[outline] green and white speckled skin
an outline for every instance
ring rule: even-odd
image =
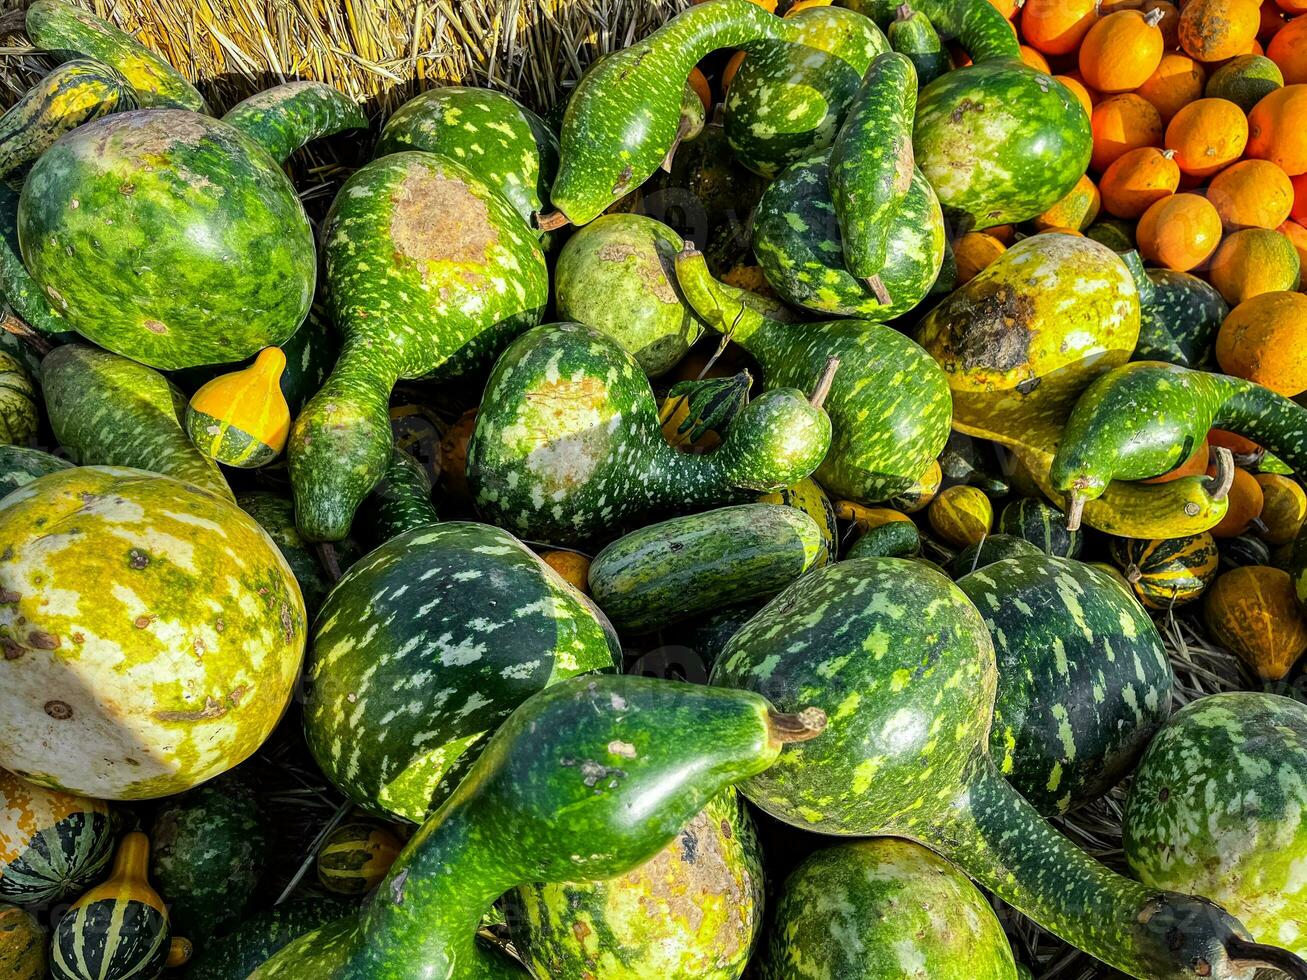
[[[909,190],[890,226],[890,235],[884,262],[878,274],[892,302],[883,306],[869,287],[844,266],[844,244],[831,191],[830,154],[825,152],[797,162],[768,187],[754,215],[753,248],[768,281],[786,301],[815,311],[881,322],[897,317],[915,308],[930,292],[942,268],[945,249],[945,232],[942,211],[933,189],[918,169],[913,171]]]
[[[391,458],[382,479],[369,495],[357,516],[355,527],[358,538],[368,547],[374,547],[400,534],[439,520],[439,514],[431,499],[433,487],[430,475],[422,465],[408,452],[396,446],[392,451]]]
[[[81,467],[49,474],[11,493],[0,508],[0,538],[6,542],[0,578],[0,766],[37,783],[84,796],[108,799],[149,799],[179,793],[236,765],[258,749],[281,718],[299,675],[307,629],[303,600],[290,568],[260,526],[236,506],[192,485],[140,470],[112,467]]]
[[[703,324],[681,298],[676,285],[674,260],[685,244],[679,235],[661,222],[641,214],[605,214],[572,235],[560,252],[554,270],[554,291],[557,316],[579,322],[608,334],[634,356],[646,374],[653,378],[675,367],[702,333]]]
[[[916,0],[910,7],[926,14],[942,36],[955,38],[977,63],[993,59],[1014,58],[1019,56],[1018,42],[1010,24],[1001,12],[986,0]],[[838,0],[836,5],[858,11],[878,23],[888,23],[894,20],[900,6],[899,0]]]
[[[764,881],[763,857],[751,817],[733,789],[716,797],[680,831],[676,838],[647,862],[611,881],[523,885],[502,899],[515,949],[522,953],[533,976],[561,980],[738,980],[746,966],[763,919]]]
[[[19,194],[4,181],[0,181],[0,294],[13,313],[39,333],[58,344],[79,340],[64,317],[53,308],[42,290],[33,280],[23,263],[18,235]],[[26,347],[25,343],[12,334],[4,340]]]
[[[994,644],[998,668],[998,685],[989,751],[1001,773],[1041,814],[1058,814],[1105,793],[1132,769],[1151,736],[1169,718],[1174,677],[1160,634],[1145,610],[1106,573],[1074,560],[1039,555],[1004,559],[958,579],[957,585],[983,614]]]
[[[1208,696],[1181,709],[1148,747],[1131,790],[1124,818],[1124,850],[1133,872],[1148,885],[1186,890],[1208,896],[1238,915],[1256,939],[1307,955],[1307,763],[1307,709],[1298,701],[1270,694],[1239,692]]]
[[[0,350],[0,444],[18,444],[27,442],[31,436],[35,435],[39,427],[38,390],[23,364],[16,356]]]
[[[560,169],[551,192],[553,205],[573,224],[586,224],[654,173],[677,140],[687,75],[711,51],[728,46],[755,50],[770,41],[798,41],[798,26],[774,16],[748,0],[708,0],[681,12],[647,37],[602,59],[584,76],[570,98],[562,124]]]
[[[750,503],[677,517],[633,531],[603,548],[589,567],[589,594],[621,633],[641,633],[710,613],[721,608],[775,595],[797,578],[826,561],[827,552],[821,529],[809,515],[794,507],[769,503]]]
[[[836,7],[813,7],[785,19],[798,30],[795,38],[765,44],[745,58],[726,96],[724,125],[728,140],[740,163],[766,177],[774,177],[792,163],[831,146],[872,59],[890,50],[887,39],[870,19],[858,13]]]
[[[549,207],[549,189],[558,168],[558,139],[540,117],[503,93],[487,89],[446,86],[422,92],[397,109],[387,120],[378,140],[374,156],[409,150],[434,152],[458,161],[506,198],[526,221]]]
[[[367,117],[356,103],[342,92],[322,82],[298,80],[281,84],[250,96],[233,107],[222,117],[223,121],[241,131],[270,154],[277,161],[284,164],[293,152],[313,139],[350,130],[367,129]]]
[[[700,455],[681,453],[663,439],[653,391],[634,358],[606,335],[581,324],[563,323],[538,326],[515,341],[499,360],[487,384],[467,453],[468,479],[481,514],[533,541],[570,545],[613,534],[624,522],[642,519],[656,511],[688,511],[743,500],[787,487],[809,475],[824,456],[830,441],[830,422],[823,410],[811,406],[804,392],[793,388],[774,389],[744,406],[714,452]]]
[[[757,691],[783,711],[809,704],[826,711],[830,725],[819,739],[787,747],[774,767],[740,786],[747,798],[776,817],[807,830],[849,836],[898,836],[919,841],[959,866],[981,885],[1048,930],[1125,973],[1150,980],[1251,979],[1251,970],[1232,963],[1225,944],[1242,931],[1236,921],[1206,900],[1149,889],[1104,868],[1056,832],[1002,779],[987,752],[998,675],[989,631],[981,615],[957,586],[919,560],[894,558],[846,560],[811,573],[789,587],[733,635],[714,666],[711,683]]]
[[[65,460],[42,451],[21,446],[0,445],[0,500],[18,488],[48,473],[71,468],[73,464]]]
[[[188,980],[246,980],[252,972],[285,945],[311,931],[354,911],[354,905],[346,900],[330,898],[294,898],[284,903],[273,906],[244,920],[224,936],[222,941],[197,950],[195,957],[187,966],[183,975]]]
[[[329,379],[295,421],[287,450],[300,532],[311,541],[338,540],[347,534],[356,508],[385,473],[393,442],[388,411],[390,392],[398,380],[479,372],[520,330],[538,323],[548,300],[548,276],[539,241],[508,200],[468,169],[448,157],[413,151],[385,155],[356,172],[339,191],[324,228],[325,269],[333,318],[344,338],[343,350]]]
[[[955,867],[918,844],[893,837],[841,844],[818,851],[803,862],[786,880],[775,908],[770,943],[760,971],[763,980],[1017,980],[1011,947],[995,914],[985,896]]]
[[[419,823],[451,793],[500,723],[532,693],[574,674],[613,669],[620,657],[619,641],[596,607],[510,534],[489,525],[453,522],[422,527],[391,539],[356,563],[330,593],[316,621],[307,678],[312,690],[304,709],[305,736],[316,761],[336,786],[369,812]]]
[[[1196,369],[1211,370],[1216,368],[1214,349],[1217,333],[1230,308],[1213,285],[1193,275],[1166,269],[1150,269],[1146,274],[1153,285],[1152,297],[1142,305],[1140,336],[1132,359],[1165,361]]]
[[[84,465],[128,466],[168,475],[193,484],[230,501],[235,499],[217,464],[198,451],[182,427],[187,398],[161,374],[135,361],[87,346],[70,344],[53,350],[43,361],[42,386],[51,427],[60,445]]]
[[[927,353],[901,333],[881,325],[858,320],[787,324],[764,316],[753,308],[748,294],[713,280],[701,254],[684,252],[677,260],[677,278],[688,301],[715,330],[728,334],[761,364],[767,386],[812,387],[830,356],[841,360],[824,406],[832,421],[832,446],[814,476],[833,495],[866,504],[887,500],[913,486],[942,450],[948,439],[951,409],[948,378]]]
[[[237,497],[238,506],[259,523],[282,553],[301,588],[309,621],[312,622],[324,599],[334,584],[315,551],[300,537],[295,525],[293,503],[287,498],[267,492],[243,493]],[[359,547],[350,539],[334,544],[337,562],[340,568],[346,570],[361,554]]]
[[[406,980],[413,977],[521,980],[520,969],[474,940],[483,914],[507,890],[533,882],[586,881],[614,878],[654,857],[714,797],[730,785],[763,770],[774,761],[781,747],[768,703],[757,695],[649,678],[600,675],[566,680],[531,697],[501,726],[459,788],[410,841],[362,914],[308,935],[290,945],[252,975],[251,980]]]

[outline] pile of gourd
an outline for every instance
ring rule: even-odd
[[[1141,144],[1106,165],[1109,99],[1091,102],[1168,12],[1086,9],[1059,27],[1073,4],[1028,4],[1024,39],[988,0],[799,0],[781,15],[751,0],[705,0],[595,64],[547,119],[489,89],[434,88],[408,101],[371,137],[361,108],[320,82],[279,84],[216,117],[175,67],[77,5],[34,0],[26,33],[58,65],[0,120],[0,801],[0,976],[150,980],[173,966],[195,980],[366,978],[994,978],[1029,976],[990,904],[997,898],[1065,942],[1133,978],[1248,980],[1259,967],[1307,980],[1307,715],[1290,673],[1307,644],[1307,497],[1293,475],[1307,465],[1307,409],[1295,402],[1307,319],[1297,277],[1198,278],[1177,267],[1185,215],[1114,209],[1175,157]],[[1248,161],[1202,175],[1220,222],[1268,206],[1235,170],[1272,159],[1304,207],[1302,80],[1255,101]],[[288,841],[267,812],[270,748],[314,763],[344,802],[313,840]],[[1183,706],[1160,629],[1184,621],[1239,657],[1246,687]],[[315,225],[283,165],[306,142],[332,136],[364,158]],[[1049,824],[1123,785],[1124,862],[1109,870]],[[311,854],[317,874],[272,884],[267,867],[280,849]],[[1178,24],[1226,15],[1240,0],[1190,0]],[[1211,78],[1242,99],[1261,75],[1223,66]],[[1305,36],[1307,16],[1277,17],[1276,38]],[[1082,76],[1052,75],[1044,51],[1060,65],[1078,53]],[[1119,219],[1091,226],[1099,197]]]

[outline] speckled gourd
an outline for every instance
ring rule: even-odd
[[[0,445],[0,500],[16,489],[48,473],[70,468],[74,465],[67,460],[43,451],[22,446]]]
[[[0,350],[0,443],[7,444],[26,443],[39,429],[38,391],[35,384],[22,363],[17,357]]]

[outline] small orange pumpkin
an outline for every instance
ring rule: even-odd
[[[1108,167],[1100,180],[1099,185],[1103,206],[1109,213],[1120,218],[1134,219],[1139,217],[1154,203],[1175,193],[1179,186],[1180,172],[1174,160],[1174,152],[1153,147],[1140,147],[1123,154]]]
[[[1253,565],[1234,568],[1221,575],[1207,591],[1204,601],[1204,620],[1214,639],[1240,657],[1262,680],[1277,681],[1284,678],[1307,646],[1307,624],[1299,608],[1289,573],[1277,568]]]
[[[1271,473],[1261,473],[1255,477],[1263,493],[1263,508],[1260,516],[1265,528],[1260,535],[1268,543],[1276,546],[1287,544],[1295,539],[1307,518],[1307,495],[1296,481],[1283,475]]]
[[[1083,107],[1086,115],[1092,118],[1092,113],[1096,100],[1095,96],[1084,84],[1080,79],[1069,74],[1055,75],[1054,78],[1070,90]]]
[[[1178,31],[1180,12],[1180,7],[1168,0],[1146,0],[1140,9],[1146,15],[1154,11],[1160,11],[1162,15],[1157,25],[1163,36],[1165,49],[1170,50],[1179,46]]]
[[[539,556],[569,584],[584,594],[588,594],[588,575],[591,562],[587,557],[577,552],[564,550],[549,550]]]
[[[1263,228],[1246,228],[1227,236],[1213,253],[1208,271],[1209,281],[1232,307],[1263,293],[1296,290],[1300,282],[1300,261],[1292,242],[1275,230]]]
[[[1157,201],[1144,211],[1136,228],[1136,239],[1141,255],[1150,262],[1177,271],[1187,271],[1198,266],[1209,258],[1215,250],[1221,238],[1221,220],[1213,205],[1203,197],[1188,193],[1178,193]]]
[[[1229,504],[1227,511],[1218,524],[1209,531],[1214,538],[1226,538],[1235,537],[1248,531],[1254,521],[1258,520],[1263,506],[1263,495],[1260,487],[1253,475],[1243,468],[1235,467],[1233,471],[1233,481],[1228,492]],[[1208,476],[1216,476],[1216,467],[1208,467]]]
[[[1027,0],[1022,10],[1020,24],[1022,36],[1028,44],[1046,55],[1053,56],[1065,55],[1075,50],[1098,18],[1098,3],[1094,0]]]
[[[1248,116],[1248,138],[1246,151],[1249,158],[1270,160],[1292,177],[1307,173],[1307,126],[1302,121],[1307,118],[1307,83],[1287,85],[1269,93],[1256,104]]]
[[[1100,173],[1127,152],[1141,147],[1160,146],[1163,138],[1164,129],[1160,113],[1151,103],[1133,92],[1107,98],[1095,105],[1091,114],[1092,144],[1091,167]]]
[[[1307,228],[1291,220],[1286,220],[1277,229],[1293,246],[1299,257],[1300,269],[1307,268]]]
[[[1307,295],[1289,291],[1261,293],[1236,306],[1225,318],[1218,333],[1215,350],[1222,372],[1256,382],[1288,398],[1307,390]]]
[[[1293,205],[1294,189],[1289,177],[1276,164],[1263,160],[1244,160],[1230,166],[1211,179],[1207,195],[1221,217],[1226,232],[1247,228],[1275,229],[1288,218]]]
[[[1166,127],[1164,146],[1176,152],[1176,162],[1182,172],[1193,177],[1206,177],[1216,173],[1241,156],[1249,140],[1249,122],[1237,105],[1224,99],[1201,98],[1181,108]]]
[[[1040,230],[1069,229],[1079,232],[1091,225],[1099,213],[1101,201],[1099,189],[1087,175],[1082,175],[1074,187],[1061,199],[1044,212],[1032,220],[1035,227]]]
[[[1163,57],[1157,68],[1137,90],[1137,94],[1151,103],[1158,111],[1165,125],[1186,105],[1202,97],[1206,81],[1206,71],[1200,63],[1185,54],[1177,52],[1168,52]]]
[[[1158,67],[1164,52],[1164,38],[1157,25],[1163,16],[1161,11],[1155,10],[1148,14],[1128,9],[1108,14],[1094,23],[1086,34],[1079,50],[1079,69],[1087,84],[1101,92],[1115,93],[1132,91],[1142,85]]]
[[[968,232],[956,241],[953,246],[957,272],[957,285],[960,286],[968,282],[1006,251],[1006,246],[995,237],[987,232]]]
[[[1274,35],[1266,49],[1267,56],[1280,68],[1286,85],[1307,83],[1307,19],[1299,15],[1288,22]]]
[[[1183,50],[1192,57],[1205,62],[1221,61],[1248,52],[1256,37],[1261,21],[1259,6],[1254,0],[1188,0],[1180,14],[1178,28],[1178,39]]]

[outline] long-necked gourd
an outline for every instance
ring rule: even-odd
[[[332,375],[295,421],[289,447],[289,463],[300,532],[311,541],[338,540],[347,534],[357,507],[385,473],[393,442],[387,405],[397,380],[465,374],[483,369],[518,332],[539,322],[548,299],[548,277],[540,242],[509,201],[471,171],[449,157],[412,150],[383,156],[356,172],[339,191],[324,228],[325,266],[333,318],[345,343]]]
[[[410,530],[438,521],[440,516],[432,500],[433,484],[427,471],[410,453],[396,446],[392,449],[391,458],[382,479],[372,491],[360,511],[356,529],[360,540],[372,548]]]
[[[709,0],[683,11],[649,36],[600,60],[581,80],[568,102],[561,129],[559,173],[550,192],[555,212],[542,218],[539,225],[547,231],[566,223],[586,224],[653,174],[674,146],[680,127],[685,80],[694,66],[711,51],[725,47],[753,49],[770,41],[797,40],[797,28],[746,0]]]
[[[759,695],[632,676],[572,677],[528,699],[499,729],[456,791],[413,837],[363,913],[310,934],[286,947],[252,976],[258,980],[364,978],[389,980],[414,976],[416,962],[425,976],[520,978],[520,970],[494,951],[478,947],[475,937],[481,916],[496,898],[513,887],[534,882],[599,880],[615,877],[654,856],[713,797],[732,784],[760,772],[775,761],[783,745],[819,735],[826,721],[819,711],[777,715]]]
[[[515,341],[499,360],[487,384],[468,449],[468,476],[480,512],[491,520],[535,541],[569,545],[612,534],[622,523],[659,511],[687,511],[744,500],[794,484],[814,471],[830,444],[831,423],[823,409],[825,375],[841,376],[828,356],[804,388],[775,388],[748,403],[732,421],[719,448],[703,456],[680,453],[663,440],[653,391],[635,359],[606,335],[576,323],[558,323],[535,328]]]
[[[1186,460],[1214,427],[1246,436],[1273,453],[1299,473],[1307,473],[1307,408],[1262,386],[1246,380],[1161,362],[1139,361],[1117,367],[1098,378],[1083,392],[1069,415],[1050,470],[1051,485],[1070,499],[1069,523],[1075,520],[1086,501],[1100,497],[1111,480],[1141,480],[1164,474]]]
[[[292,82],[258,94],[221,120],[180,109],[143,109],[106,116],[72,130],[35,161],[19,201],[18,230],[24,264],[52,307],[80,334],[104,348],[165,370],[241,360],[289,338],[304,319],[315,291],[317,262],[312,229],[294,188],[280,165],[291,150],[313,138],[367,125],[365,116],[345,95],[321,83]]]
[[[866,558],[837,563],[807,575],[783,592],[733,636],[714,666],[711,683],[760,692],[781,709],[813,704],[830,715],[830,727],[822,739],[786,750],[775,766],[741,785],[747,797],[772,815],[804,829],[840,835],[905,837],[923,843],[958,865],[977,882],[1045,928],[1127,974],[1149,980],[1247,980],[1258,963],[1275,963],[1287,953],[1246,943],[1247,931],[1232,917],[1207,900],[1146,887],[1110,871],[1064,839],[1002,778],[988,752],[997,676],[993,647],[983,617],[962,591],[939,572],[911,559]],[[1292,977],[1307,977],[1307,964],[1293,958]]]
[[[708,324],[742,346],[761,366],[767,386],[812,387],[829,357],[841,359],[825,404],[832,422],[832,448],[814,474],[818,482],[835,496],[864,503],[883,501],[911,487],[930,465],[947,441],[950,417],[949,381],[929,355],[903,334],[881,325],[854,319],[789,325],[759,313],[747,293],[713,280],[701,253],[686,249],[677,259],[677,277],[686,298]]]

